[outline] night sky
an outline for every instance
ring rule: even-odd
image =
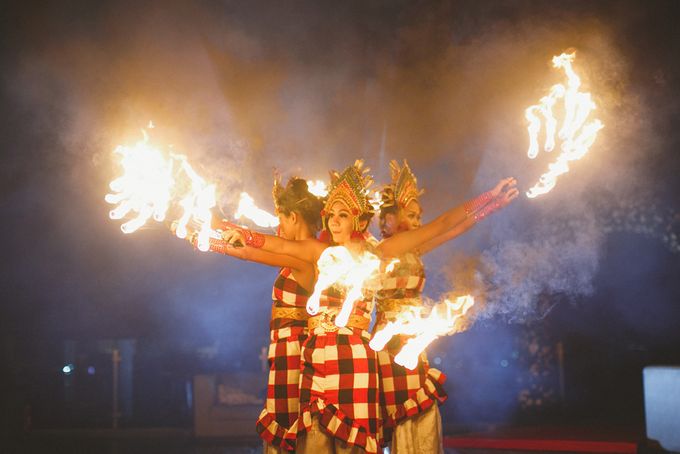
[[[622,383],[616,392],[639,392],[640,367],[653,363],[680,363],[679,204],[680,3],[676,1],[462,1],[381,1],[7,2],[0,22],[2,62],[0,202],[4,248],[0,278],[0,326],[5,383],[32,397],[31,386],[61,367],[61,341],[132,338],[164,358],[172,356],[178,375],[220,370],[260,370],[260,350],[267,342],[271,286],[277,270],[197,251],[171,235],[166,225],[154,223],[131,235],[121,234],[119,221],[110,221],[104,195],[120,170],[112,149],[141,139],[141,128],[154,121],[153,139],[185,154],[201,175],[216,183],[221,213],[233,213],[240,191],[249,191],[260,206],[271,211],[271,171],[317,180],[364,157],[379,184],[387,182],[389,160],[407,158],[426,193],[422,200],[426,221],[488,188],[503,176],[516,176],[523,191],[532,186],[552,158],[528,159],[524,111],[564,77],[549,64],[552,56],[573,48],[577,53],[574,68],[599,107],[592,115],[606,124],[589,153],[547,196],[531,200],[523,195],[506,210],[426,257],[428,297],[436,300],[452,290],[471,290],[480,301],[468,332],[437,343],[432,350],[452,376],[451,386],[469,397],[451,400],[444,415],[464,421],[513,415],[517,405],[484,365],[514,357],[507,345],[527,325],[565,343],[575,404],[612,410],[616,404],[592,398],[615,373]],[[197,348],[216,352],[208,360],[196,359]],[[598,368],[603,370],[588,381],[580,372]],[[624,409],[635,416],[640,399]],[[593,351],[610,359],[598,364]]]

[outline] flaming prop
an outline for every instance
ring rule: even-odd
[[[369,202],[371,204],[375,211],[379,211],[380,209],[382,204],[382,200],[381,196],[380,191],[375,191]]]
[[[142,129],[143,139],[131,147],[119,146],[113,151],[122,156],[121,163],[124,170],[124,174],[110,183],[110,188],[113,192],[104,196],[107,203],[119,205],[109,212],[110,218],[115,220],[123,218],[131,212],[136,212],[137,216],[121,225],[121,230],[127,234],[134,232],[147,222],[152,216],[158,223],[164,220],[171,201],[171,193],[175,182],[173,176],[173,160],[165,158],[161,152],[148,143],[148,134]]]
[[[318,314],[321,292],[335,284],[340,284],[348,289],[342,308],[335,318],[335,325],[339,327],[346,326],[354,304],[358,300],[362,298],[362,291],[366,286],[366,282],[376,277],[380,266],[380,259],[375,255],[369,252],[363,252],[356,257],[344,246],[327,247],[320,257],[317,263],[319,274],[314,290],[307,303],[307,310],[309,314],[314,315]]]
[[[119,205],[109,213],[111,219],[121,219],[131,212],[137,213],[137,216],[121,225],[121,229],[125,234],[133,233],[148,221],[151,217],[158,222],[164,221],[168,210],[176,200],[183,209],[183,214],[177,223],[176,234],[179,238],[185,238],[187,234],[187,223],[192,222],[199,224],[198,248],[203,251],[209,250],[209,237],[217,234],[210,229],[212,215],[210,210],[216,205],[215,186],[207,183],[194,171],[185,156],[170,153],[168,158],[161,151],[150,144],[148,134],[142,129],[143,139],[131,147],[119,146],[115,149],[115,153],[122,155],[121,164],[124,170],[123,175],[111,182],[109,186],[113,192],[104,196],[107,203]],[[178,187],[184,178],[190,182],[188,191],[183,191]]]
[[[413,336],[406,343],[395,357],[395,362],[411,370],[417,366],[418,357],[430,343],[440,336],[454,334],[461,329],[455,325],[461,319],[474,304],[473,296],[465,295],[456,298],[455,303],[447,299],[442,303],[434,307],[426,317],[422,315],[423,307],[415,307],[400,314],[395,321],[387,323],[384,328],[376,333],[370,343],[370,347],[375,351],[381,351],[394,335],[404,335]]]
[[[549,164],[549,170],[540,177],[539,182],[526,193],[528,198],[534,198],[551,190],[556,184],[557,177],[569,171],[569,162],[580,159],[586,154],[596,138],[598,131],[604,127],[601,121],[596,119],[586,123],[589,115],[596,106],[592,100],[590,93],[583,93],[579,92],[581,81],[574,71],[571,64],[575,57],[575,53],[564,53],[553,58],[552,62],[554,67],[564,69],[567,77],[567,87],[561,84],[554,85],[547,96],[541,98],[540,104],[531,106],[525,110],[525,116],[529,124],[528,128],[530,143],[528,151],[528,158],[533,159],[538,155],[539,149],[538,134],[541,128],[541,115],[545,122],[545,131],[546,135],[544,147],[545,152],[553,151],[556,143],[555,132],[561,141],[561,152],[553,163]],[[553,108],[560,99],[564,99],[564,119],[560,129],[557,133],[557,120],[553,113]]]
[[[326,184],[320,180],[316,180],[312,181],[307,182],[309,192],[318,197],[324,197],[327,195],[328,191]]]
[[[206,184],[205,180],[198,175],[189,164],[185,157],[180,155],[172,155],[181,162],[182,168],[191,181],[191,191],[181,199],[180,204],[184,210],[184,212],[177,225],[176,234],[177,238],[185,238],[187,233],[186,224],[193,219],[200,225],[197,242],[198,249],[202,251],[209,251],[209,240],[213,232],[211,228],[212,215],[211,210],[216,204],[215,189],[215,185],[211,184]]]
[[[234,215],[235,220],[244,217],[249,219],[259,226],[264,227],[273,228],[279,226],[279,218],[259,208],[255,205],[254,200],[248,193],[242,192],[240,196],[238,207]]]

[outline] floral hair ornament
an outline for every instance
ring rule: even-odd
[[[395,159],[390,162],[390,170],[392,183],[384,187],[381,192],[381,207],[387,207],[396,206],[400,209],[405,207],[413,200],[417,201],[424,191],[418,189],[416,177],[412,172],[405,158],[401,167]]]
[[[325,204],[322,211],[323,227],[327,230],[327,225],[326,217],[332,207],[336,202],[340,202],[343,206],[351,212],[354,217],[354,230],[359,232],[360,228],[359,221],[360,216],[365,214],[374,213],[374,209],[370,202],[369,188],[373,182],[372,178],[368,173],[370,169],[363,167],[363,160],[356,160],[354,164],[348,167],[341,173],[334,171],[330,171],[330,186]]]

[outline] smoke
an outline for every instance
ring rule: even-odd
[[[674,250],[677,243],[677,224],[670,209],[653,209],[666,190],[650,164],[662,159],[668,148],[668,139],[658,134],[658,107],[650,102],[664,89],[658,83],[648,89],[635,82],[636,70],[630,49],[621,46],[621,36],[614,23],[604,24],[595,17],[564,13],[540,22],[532,15],[512,24],[498,22],[467,37],[463,44],[452,44],[445,55],[454,60],[456,77],[465,79],[465,91],[448,88],[453,95],[445,98],[466,106],[465,116],[448,115],[463,121],[466,128],[465,153],[457,153],[455,182],[443,180],[445,185],[471,197],[493,187],[500,178],[511,176],[518,178],[521,194],[517,201],[456,241],[455,253],[448,246],[428,259],[429,289],[444,293],[452,286],[457,293],[473,293],[477,300],[473,316],[475,320],[499,319],[517,322],[528,322],[545,316],[556,303],[580,300],[592,295],[603,257],[607,231],[623,229],[655,236]],[[585,158],[572,164],[570,173],[560,177],[552,193],[528,200],[523,193],[538,180],[556,154],[541,153],[535,161],[527,159],[528,137],[522,111],[547,93],[551,85],[565,80],[562,72],[551,68],[550,59],[569,48],[576,51],[575,70],[583,82],[582,91],[591,91],[598,106],[589,119],[600,118],[606,126]],[[440,188],[429,189],[424,197],[426,209],[453,205]],[[421,177],[420,181],[443,181],[434,169],[435,177]],[[662,107],[665,116],[676,107]],[[634,213],[631,207],[647,207]],[[443,157],[442,162],[451,162],[453,158]],[[475,118],[478,111],[483,120]]]
[[[388,160],[407,158],[426,191],[423,200],[426,220],[494,186],[501,177],[515,176],[526,191],[545,170],[553,156],[526,159],[527,137],[523,111],[564,78],[549,65],[551,57],[571,47],[578,51],[574,67],[599,106],[595,114],[605,125],[589,154],[561,178],[552,193],[530,201],[522,195],[513,205],[427,257],[428,294],[467,290],[478,298],[476,320],[526,321],[544,316],[553,301],[576,300],[592,294],[613,212],[673,194],[678,165],[667,158],[677,143],[677,68],[671,65],[675,41],[668,43],[672,14],[632,2],[485,2],[465,1],[399,2],[121,2],[15,5],[4,43],[17,43],[7,57],[9,69],[3,73],[3,99],[8,99],[0,190],[6,223],[1,233],[9,239],[3,298],[36,314],[38,330],[132,336],[158,333],[223,341],[230,355],[254,356],[247,339],[251,334],[266,341],[267,305],[273,275],[234,260],[197,253],[158,224],[125,237],[107,215],[110,208],[103,200],[109,183],[120,171],[111,154],[116,145],[136,142],[150,119],[156,124],[151,139],[186,155],[198,174],[217,185],[220,207],[226,215],[233,212],[242,189],[252,193],[258,206],[269,210],[272,169],[310,179],[324,179],[329,169],[339,169],[364,157],[381,184],[386,181]]]

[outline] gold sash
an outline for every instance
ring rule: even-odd
[[[340,329],[335,323],[336,312],[324,312],[314,316],[310,317],[308,321],[308,329],[311,331],[318,327],[322,327],[327,332],[333,332]],[[367,330],[370,324],[370,319],[359,315],[350,315],[346,327],[351,328],[357,328],[363,330]]]
[[[283,319],[302,320],[306,320],[310,317],[305,308],[301,307],[272,307],[272,313],[271,315],[272,319]]]

